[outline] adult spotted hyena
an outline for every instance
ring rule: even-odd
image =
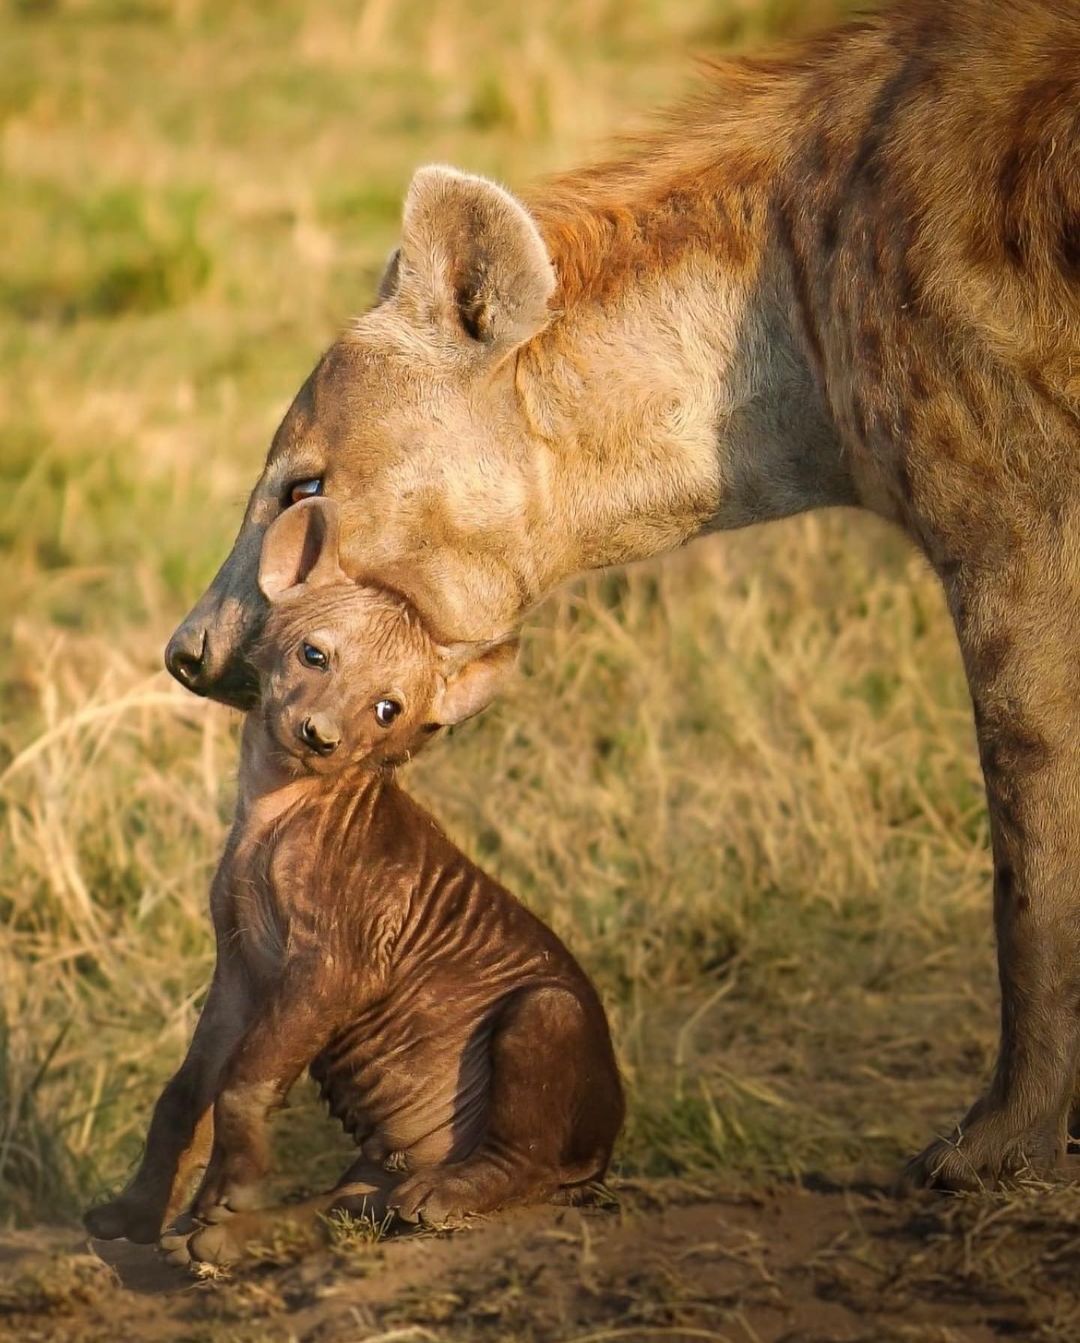
[[[1080,9],[1068,0],[908,0],[891,10],[765,58],[721,62],[700,99],[623,157],[549,184],[527,206],[489,182],[439,167],[419,170],[406,197],[401,240],[374,305],[321,358],[278,429],[231,556],[167,648],[168,667],[190,689],[241,705],[253,694],[245,653],[263,617],[255,573],[262,531],[284,507],[319,489],[340,501],[346,570],[402,589],[444,640],[501,640],[544,595],[576,572],[658,554],[705,532],[831,505],[860,505],[897,522],[930,559],[947,592],[969,677],[992,821],[1003,1040],[991,1085],[963,1121],[956,1143],[935,1143],[908,1168],[914,1181],[957,1186],[1055,1162],[1062,1153],[1080,1043]]]

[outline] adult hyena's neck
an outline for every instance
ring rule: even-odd
[[[768,68],[733,61],[718,71],[707,102],[641,147],[632,158],[564,178],[531,205],[556,263],[558,318],[520,355],[518,387],[534,430],[549,447],[548,477],[553,507],[575,539],[576,552],[557,558],[582,569],[639,558],[677,546],[702,531],[780,517],[821,505],[856,502],[798,325],[775,203],[803,133],[798,111],[806,86],[803,66]]]

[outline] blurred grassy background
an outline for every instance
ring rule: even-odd
[[[137,1154],[154,1094],[181,1058],[211,966],[206,889],[230,813],[236,718],[184,695],[159,670],[163,642],[225,555],[274,426],[320,350],[366,301],[395,235],[401,195],[416,164],[445,159],[518,185],[586,157],[692,83],[692,56],[826,20],[842,5],[791,0],[458,0],[240,4],[233,0],[24,0],[0,10],[0,545],[3,549],[4,637],[0,644],[0,1219],[68,1218],[122,1180]],[[935,582],[899,538],[869,519],[838,513],[714,539],[660,564],[588,580],[549,604],[529,628],[524,675],[499,707],[430,752],[405,775],[463,845],[553,922],[596,976],[611,1011],[633,1104],[618,1169],[639,1174],[724,1170],[734,1179],[891,1166],[954,1118],[988,1068],[995,1034],[986,819],[959,660]],[[284,1122],[289,1184],[332,1178],[343,1150],[308,1104]]]

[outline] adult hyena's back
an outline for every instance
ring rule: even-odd
[[[867,500],[904,521],[943,565],[980,554],[1051,511],[1060,517],[1080,495],[1080,8],[1067,0],[964,0],[947,6],[916,0],[848,33],[806,83],[807,136],[787,183],[780,214],[804,335],[839,426],[851,447]]]

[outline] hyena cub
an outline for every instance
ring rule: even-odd
[[[398,596],[349,582],[338,566],[336,507],[314,498],[283,513],[264,537],[259,579],[272,606],[259,652],[260,706],[249,713],[243,732],[237,813],[210,895],[218,957],[211,988],[186,1059],[155,1106],[143,1161],[125,1192],[86,1216],[92,1235],[151,1242],[178,1210],[191,1175],[213,1147],[188,1220],[166,1242],[176,1255],[217,1262],[234,1258],[278,1219],[315,1226],[318,1214],[338,1208],[433,1222],[556,1194],[604,1175],[623,1116],[623,1097],[605,1014],[591,982],[555,934],[453,846],[431,817],[393,782],[389,768],[409,757],[435,728],[463,720],[487,704],[514,656],[505,645],[460,663],[439,646]],[[307,1067],[361,1154],[327,1195],[275,1211],[253,1212],[258,1185],[268,1166],[266,1118]]]

